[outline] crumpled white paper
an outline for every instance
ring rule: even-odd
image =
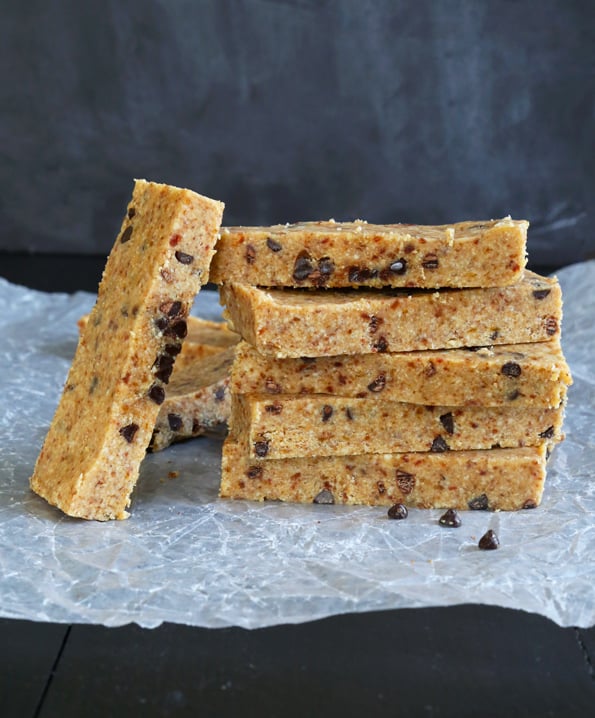
[[[128,521],[101,523],[70,519],[31,492],[27,482],[56,406],[77,343],[76,320],[93,306],[92,294],[47,294],[0,282],[0,614],[6,617],[61,622],[85,622],[115,626],[133,622],[149,628],[166,621],[209,627],[236,625],[250,628],[305,621],[338,613],[466,603],[494,604],[542,614],[563,626],[589,627],[595,623],[595,309],[595,261],[565,268],[558,274],[565,295],[564,349],[574,375],[565,424],[567,438],[550,460],[544,500],[538,509],[513,513],[464,512],[461,529],[444,529],[436,522],[443,511],[411,510],[407,521],[388,521],[385,508],[293,505],[221,500],[217,499],[221,438],[201,438],[145,458]],[[215,293],[201,292],[194,311],[209,319],[221,314]],[[501,549],[487,553],[477,549],[478,538],[490,527],[497,532]]]

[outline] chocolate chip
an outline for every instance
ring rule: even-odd
[[[514,390],[507,395],[507,400],[511,401],[515,400],[521,395],[519,391],[518,390]]]
[[[160,270],[160,274],[163,279],[166,283],[172,283],[174,279],[174,277],[173,273],[169,270],[164,268]]]
[[[461,526],[462,522],[460,517],[457,512],[453,509],[448,509],[439,519],[439,523],[441,526],[457,528]]]
[[[542,289],[538,290],[534,290],[532,293],[534,298],[538,300],[542,300],[543,299],[549,295],[551,290],[549,289]]]
[[[166,344],[164,350],[166,353],[173,357],[177,356],[181,351],[181,345],[177,344]]]
[[[545,330],[548,335],[552,336],[557,333],[558,329],[558,323],[555,318],[550,316],[546,318],[545,323]]]
[[[181,416],[177,414],[173,413],[168,413],[167,417],[169,426],[172,431],[180,431],[183,426],[183,421]]]
[[[190,254],[185,253],[181,251],[175,251],[175,257],[177,261],[185,265],[191,264],[194,260],[194,256]]]
[[[537,507],[537,503],[532,499],[527,499],[524,503],[522,507],[523,509],[527,510],[534,509]]]
[[[345,410],[346,416],[348,420],[352,421],[354,418],[354,416],[351,408],[349,407],[348,406]]]
[[[481,537],[478,543],[479,549],[484,550],[493,550],[498,549],[500,544],[497,536],[494,531],[490,529]]]
[[[119,429],[120,434],[128,443],[132,442],[139,428],[138,424],[134,423],[125,426]]]
[[[276,402],[272,404],[265,405],[265,411],[270,414],[277,415],[281,414],[283,408],[281,404],[277,402]]]
[[[508,362],[503,365],[501,369],[501,373],[507,376],[516,378],[520,376],[522,372],[521,367],[518,363],[514,362]]]
[[[90,395],[93,394],[99,382],[99,377],[96,375],[94,375],[90,383],[89,392]]]
[[[407,269],[407,263],[405,259],[401,258],[396,260],[389,265],[389,269],[393,274],[402,275],[406,273]]]
[[[179,320],[168,326],[164,333],[166,336],[175,337],[182,339],[186,337],[187,333],[187,324],[185,320]]]
[[[174,364],[174,357],[168,354],[162,354],[157,357],[154,363],[153,368],[155,369],[154,373],[155,377],[159,379],[164,383],[168,383],[172,373]]]
[[[136,212],[134,207],[130,207],[128,210],[127,215],[129,219],[131,219],[135,216]]]
[[[216,401],[223,401],[223,400],[225,396],[225,386],[221,386],[216,389],[214,393],[214,397]]]
[[[370,334],[375,334],[379,327],[384,321],[382,317],[378,317],[374,315],[369,316],[369,321],[368,330]],[[362,318],[366,318],[368,315],[364,313]]]
[[[454,432],[454,418],[452,412],[447,412],[449,413],[444,414],[439,417],[440,422],[448,434],[452,435]]]
[[[334,263],[331,258],[327,257],[321,257],[318,262],[318,269],[322,277],[326,278],[331,275],[335,271],[335,267]]]
[[[555,427],[551,426],[544,431],[540,433],[539,432],[539,437],[545,439],[550,439],[554,437],[554,432],[555,434],[554,428]]]
[[[263,468],[259,466],[250,466],[247,471],[246,474],[249,479],[254,479],[261,478],[263,473]]]
[[[306,250],[302,250],[297,256],[294,264],[293,275],[294,280],[299,281],[303,281],[315,270],[315,266],[311,257]]]
[[[490,340],[493,341],[497,339],[499,335],[499,330],[494,330],[490,335]]]
[[[256,250],[254,246],[250,244],[247,244],[245,252],[245,257],[247,264],[251,265],[254,264],[256,257]]]
[[[271,378],[269,377],[265,379],[265,390],[269,393],[281,393],[281,386]]]
[[[319,492],[313,500],[313,503],[318,504],[324,504],[328,505],[336,503],[334,497],[331,491],[327,489],[323,489],[323,490]]]
[[[424,370],[424,375],[428,378],[432,377],[433,376],[437,373],[437,370],[433,362],[430,360]]]
[[[386,382],[386,378],[384,373],[381,373],[367,386],[368,390],[372,392],[377,393],[381,391],[385,388]]]
[[[377,489],[379,494],[381,495],[385,493],[386,492],[386,488],[384,483],[382,481],[378,481],[376,485],[377,485]]]
[[[266,243],[267,247],[272,251],[276,253],[282,250],[282,245],[277,241],[270,237],[266,239]]]
[[[402,493],[406,495],[410,494],[413,490],[415,486],[416,480],[414,475],[410,473],[397,469],[396,472],[396,481],[399,488]]]
[[[438,435],[433,441],[430,450],[432,452],[439,453],[451,450],[447,443],[442,436]]]
[[[165,399],[165,392],[162,386],[153,383],[148,392],[148,397],[158,405],[162,404]]]
[[[474,498],[469,501],[468,504],[469,509],[474,510],[487,510],[489,505],[488,498],[486,494],[482,494]]]
[[[401,503],[396,503],[388,509],[387,515],[389,519],[401,520],[407,518],[408,514],[408,511],[405,505]]]
[[[174,301],[168,301],[161,304],[159,308],[162,313],[166,315],[170,318],[174,318],[182,314],[183,314],[183,305],[181,301],[176,300]]]
[[[422,267],[426,269],[437,269],[439,266],[439,261],[437,255],[433,253],[425,255],[422,261]]]
[[[352,266],[348,268],[348,276],[349,282],[356,283],[364,282],[370,279],[375,278],[378,274],[378,270],[373,270],[363,267]]]
[[[121,236],[120,241],[122,244],[128,242],[131,238],[133,230],[133,228],[130,224],[123,232]]]
[[[194,418],[192,423],[192,427],[191,431],[192,435],[196,435],[203,431],[203,427],[201,424],[198,420],[198,419]]]
[[[332,406],[327,404],[323,406],[322,411],[322,422],[328,422],[330,419],[333,413],[333,408]]]
[[[155,320],[155,325],[158,330],[162,333],[169,327],[169,323],[167,319],[164,317],[160,317],[156,319]]]
[[[381,353],[385,353],[388,349],[388,342],[384,336],[380,336],[377,341],[373,344],[372,349],[373,347],[374,352]]]
[[[255,454],[259,457],[264,457],[268,454],[269,450],[269,441],[263,440],[254,442],[254,450]]]

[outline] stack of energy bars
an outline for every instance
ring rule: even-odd
[[[561,439],[566,390],[572,380],[560,346],[561,292],[557,279],[541,277],[525,269],[528,222],[509,219],[461,223],[436,227],[324,222],[257,228],[236,227],[222,230],[209,280],[218,284],[227,316],[243,339],[236,347],[230,375],[231,407],[229,434],[223,445],[221,497],[329,503],[507,510],[536,507],[542,498],[548,456],[553,445]]]

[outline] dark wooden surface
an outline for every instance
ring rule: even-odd
[[[447,718],[503,716],[580,718],[595,714],[595,629],[560,628],[543,617],[496,607],[467,605],[447,608],[417,609],[337,616],[300,625],[279,626],[252,631],[237,628],[209,629],[167,624],[149,631],[134,625],[113,629],[97,626],[52,624],[0,619],[0,718],[47,718],[77,716],[253,716],[288,718],[301,716],[425,716]],[[104,258],[50,257],[0,254],[0,276],[34,288],[94,291],[104,263]]]

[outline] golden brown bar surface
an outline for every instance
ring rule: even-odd
[[[50,427],[31,479],[32,489],[69,515],[100,520],[126,517],[131,494],[165,394],[165,389],[187,330],[186,318],[197,291],[206,280],[222,216],[223,204],[184,189],[138,180],[119,234],[107,261],[96,302],[79,342],[60,402]]]
[[[321,357],[311,359],[291,358],[279,359],[261,354],[244,341],[239,343],[231,372],[230,390],[235,394],[265,393],[270,394],[329,394],[348,397],[364,397],[374,393],[387,400],[430,405],[530,406],[559,407],[572,380],[557,337],[549,342],[495,346],[472,351],[461,349]]]
[[[302,503],[329,503],[379,505],[391,505],[400,501],[410,507],[435,508],[510,510],[535,507],[541,502],[546,470],[547,446],[479,451],[450,451],[442,453],[422,453],[359,455],[343,457],[313,457],[271,460],[250,459],[240,442],[232,434],[224,441],[220,495],[225,498],[257,500],[277,500]]]
[[[244,437],[249,457],[272,459],[360,454],[392,453],[524,447],[562,440],[561,430],[564,414],[564,406],[553,409],[524,407],[469,407],[425,406],[387,401],[373,395],[360,399],[321,395],[234,395],[232,399],[231,425],[234,435]]]
[[[222,229],[210,273],[210,281],[217,283],[232,281],[263,286],[324,287],[462,287],[492,287],[513,284],[519,279],[526,262],[526,241],[528,222],[506,218],[499,220],[468,222],[437,226],[425,226],[401,224],[377,225],[364,222],[309,222],[268,227],[232,227]]]
[[[546,341],[559,335],[562,310],[561,292],[557,280],[526,272],[520,282],[509,287],[485,289],[408,290],[303,290],[263,289],[239,283],[224,284],[220,289],[221,301],[226,307],[226,317],[231,320],[235,330],[261,353],[279,357],[310,357],[407,351]]]

